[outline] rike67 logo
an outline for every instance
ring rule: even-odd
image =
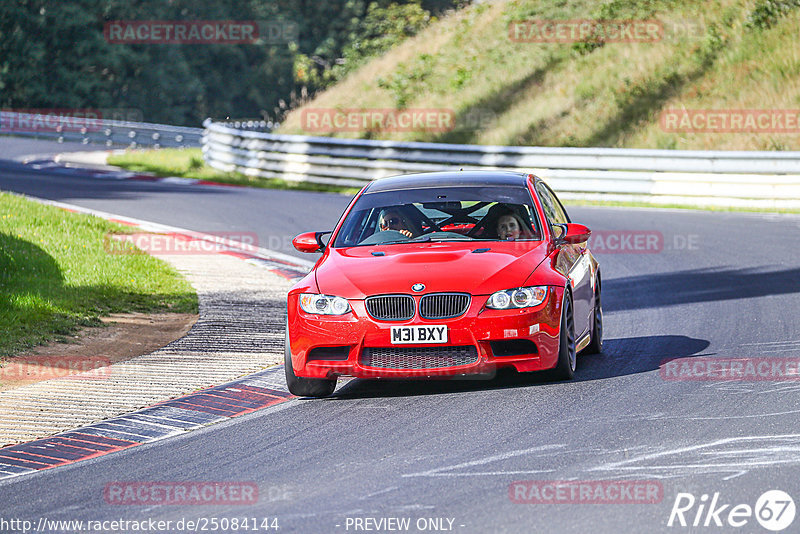
[[[752,521],[753,517],[765,529],[776,532],[785,530],[793,523],[796,512],[795,503],[789,494],[780,490],[770,490],[763,493],[756,501],[754,506],[744,503],[737,504],[725,503],[720,497],[720,492],[715,492],[710,498],[708,494],[701,495],[699,499],[690,493],[677,493],[667,524],[670,527],[731,527],[738,528],[750,525],[748,531],[752,532]]]

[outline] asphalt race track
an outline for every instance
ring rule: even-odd
[[[313,196],[303,192],[218,186],[190,186],[134,180],[102,180],[97,178],[41,173],[15,162],[0,160],[1,189],[78,205],[85,207],[202,232],[227,234],[233,239],[255,233],[258,245],[308,260],[309,256],[298,252],[291,246],[291,239],[303,229],[330,230],[348,204],[350,196],[320,193]]]
[[[491,380],[416,382],[350,381],[327,400],[295,400],[202,430],[71,465],[0,482],[2,517],[93,520],[236,518],[278,518],[280,532],[357,532],[389,518],[409,518],[409,531],[500,532],[768,532],[751,516],[740,529],[728,524],[730,510],[741,503],[753,507],[766,490],[782,490],[800,498],[800,384],[796,376],[755,380],[687,380],[667,374],[670,365],[736,358],[779,365],[800,360],[800,216],[578,207],[569,210],[574,221],[586,224],[605,238],[605,250],[595,249],[602,266],[606,345],[602,355],[580,357],[574,381],[553,383],[542,378],[502,374]],[[288,241],[300,231],[330,229],[350,199],[341,195],[220,187],[202,187],[57,176],[0,162],[0,188],[195,230],[257,233],[261,246],[289,253]],[[123,506],[106,504],[103,488],[115,481],[256,481],[260,498],[254,505],[182,506]],[[657,504],[514,503],[515,481],[642,481],[660,488]],[[679,493],[691,493],[698,502],[684,514],[687,522],[694,521],[701,501],[707,507],[716,492],[722,528],[702,512],[699,527],[666,526]],[[657,236],[654,247],[631,251],[641,233]],[[621,239],[627,250],[611,250]],[[798,518],[788,531],[798,531]]]

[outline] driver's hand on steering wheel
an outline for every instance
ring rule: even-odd
[[[402,229],[404,230],[398,230],[400,233],[409,238],[412,238],[412,232],[406,229]]]

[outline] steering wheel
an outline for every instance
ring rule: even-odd
[[[484,230],[484,232],[487,228],[487,225],[483,223],[486,221],[481,220],[468,232],[467,232],[466,236],[472,238],[476,238],[479,231]]]

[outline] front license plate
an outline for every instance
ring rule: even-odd
[[[397,344],[426,343],[445,343],[448,341],[447,326],[439,325],[416,325],[412,326],[395,326],[391,327],[391,344]]]

